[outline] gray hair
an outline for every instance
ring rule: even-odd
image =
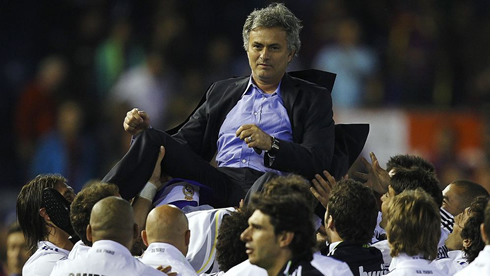
[[[294,51],[296,56],[301,46],[301,42],[299,36],[300,31],[302,28],[301,21],[286,7],[281,3],[271,3],[268,7],[258,10],[254,10],[247,18],[244,25],[242,34],[243,36],[244,48],[247,52],[248,47],[250,32],[259,27],[264,27],[268,28],[277,27],[281,27],[285,30],[287,34],[288,50]]]

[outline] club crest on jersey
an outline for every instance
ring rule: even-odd
[[[195,194],[194,187],[192,186],[187,184],[185,185],[184,185],[182,189],[184,196],[185,200],[189,201],[193,201],[194,199],[194,192]]]

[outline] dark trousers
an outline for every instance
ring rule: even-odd
[[[172,177],[193,180],[198,182],[209,188],[209,193],[200,189],[209,196],[201,196],[200,204],[209,204],[216,208],[221,207],[238,206],[240,200],[244,198],[246,193],[250,188],[264,173],[248,168],[216,168],[187,147],[183,145],[165,132],[153,129],[147,129],[136,136],[128,152],[111,170],[102,181],[117,184],[123,198],[130,199],[137,195],[151,177],[161,144],[165,147],[165,155],[161,164],[162,172]]]

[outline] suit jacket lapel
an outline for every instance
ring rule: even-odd
[[[237,80],[235,83],[235,87],[230,93],[232,96],[232,106],[228,111],[227,113],[231,110],[241,98],[241,97],[245,91],[246,88],[249,80],[249,78],[242,78],[244,79]]]
[[[295,122],[294,121],[294,112],[293,108],[297,97],[299,93],[299,89],[297,86],[298,84],[286,73],[282,79],[280,91],[283,102],[288,114],[291,125],[292,128],[294,133]]]
[[[209,103],[210,105],[215,106],[219,106],[220,111],[219,109],[218,113],[222,115],[223,120],[229,112],[237,103],[241,98],[247,86],[249,78],[242,78],[235,81],[234,85],[230,85],[221,93],[221,96],[217,102]]]

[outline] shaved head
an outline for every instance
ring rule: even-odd
[[[179,249],[186,256],[189,241],[187,240],[190,236],[190,233],[188,225],[188,220],[184,213],[178,208],[172,205],[163,205],[153,209],[148,215],[146,223],[146,230],[143,231],[143,238],[146,244],[150,244],[156,242],[168,243],[173,245]]]
[[[100,240],[110,240],[118,242],[130,248],[134,237],[135,225],[133,212],[132,208],[128,202],[120,197],[111,196],[103,199],[96,203],[93,208],[91,213],[89,229],[87,229],[87,238],[91,239],[93,243]]]

